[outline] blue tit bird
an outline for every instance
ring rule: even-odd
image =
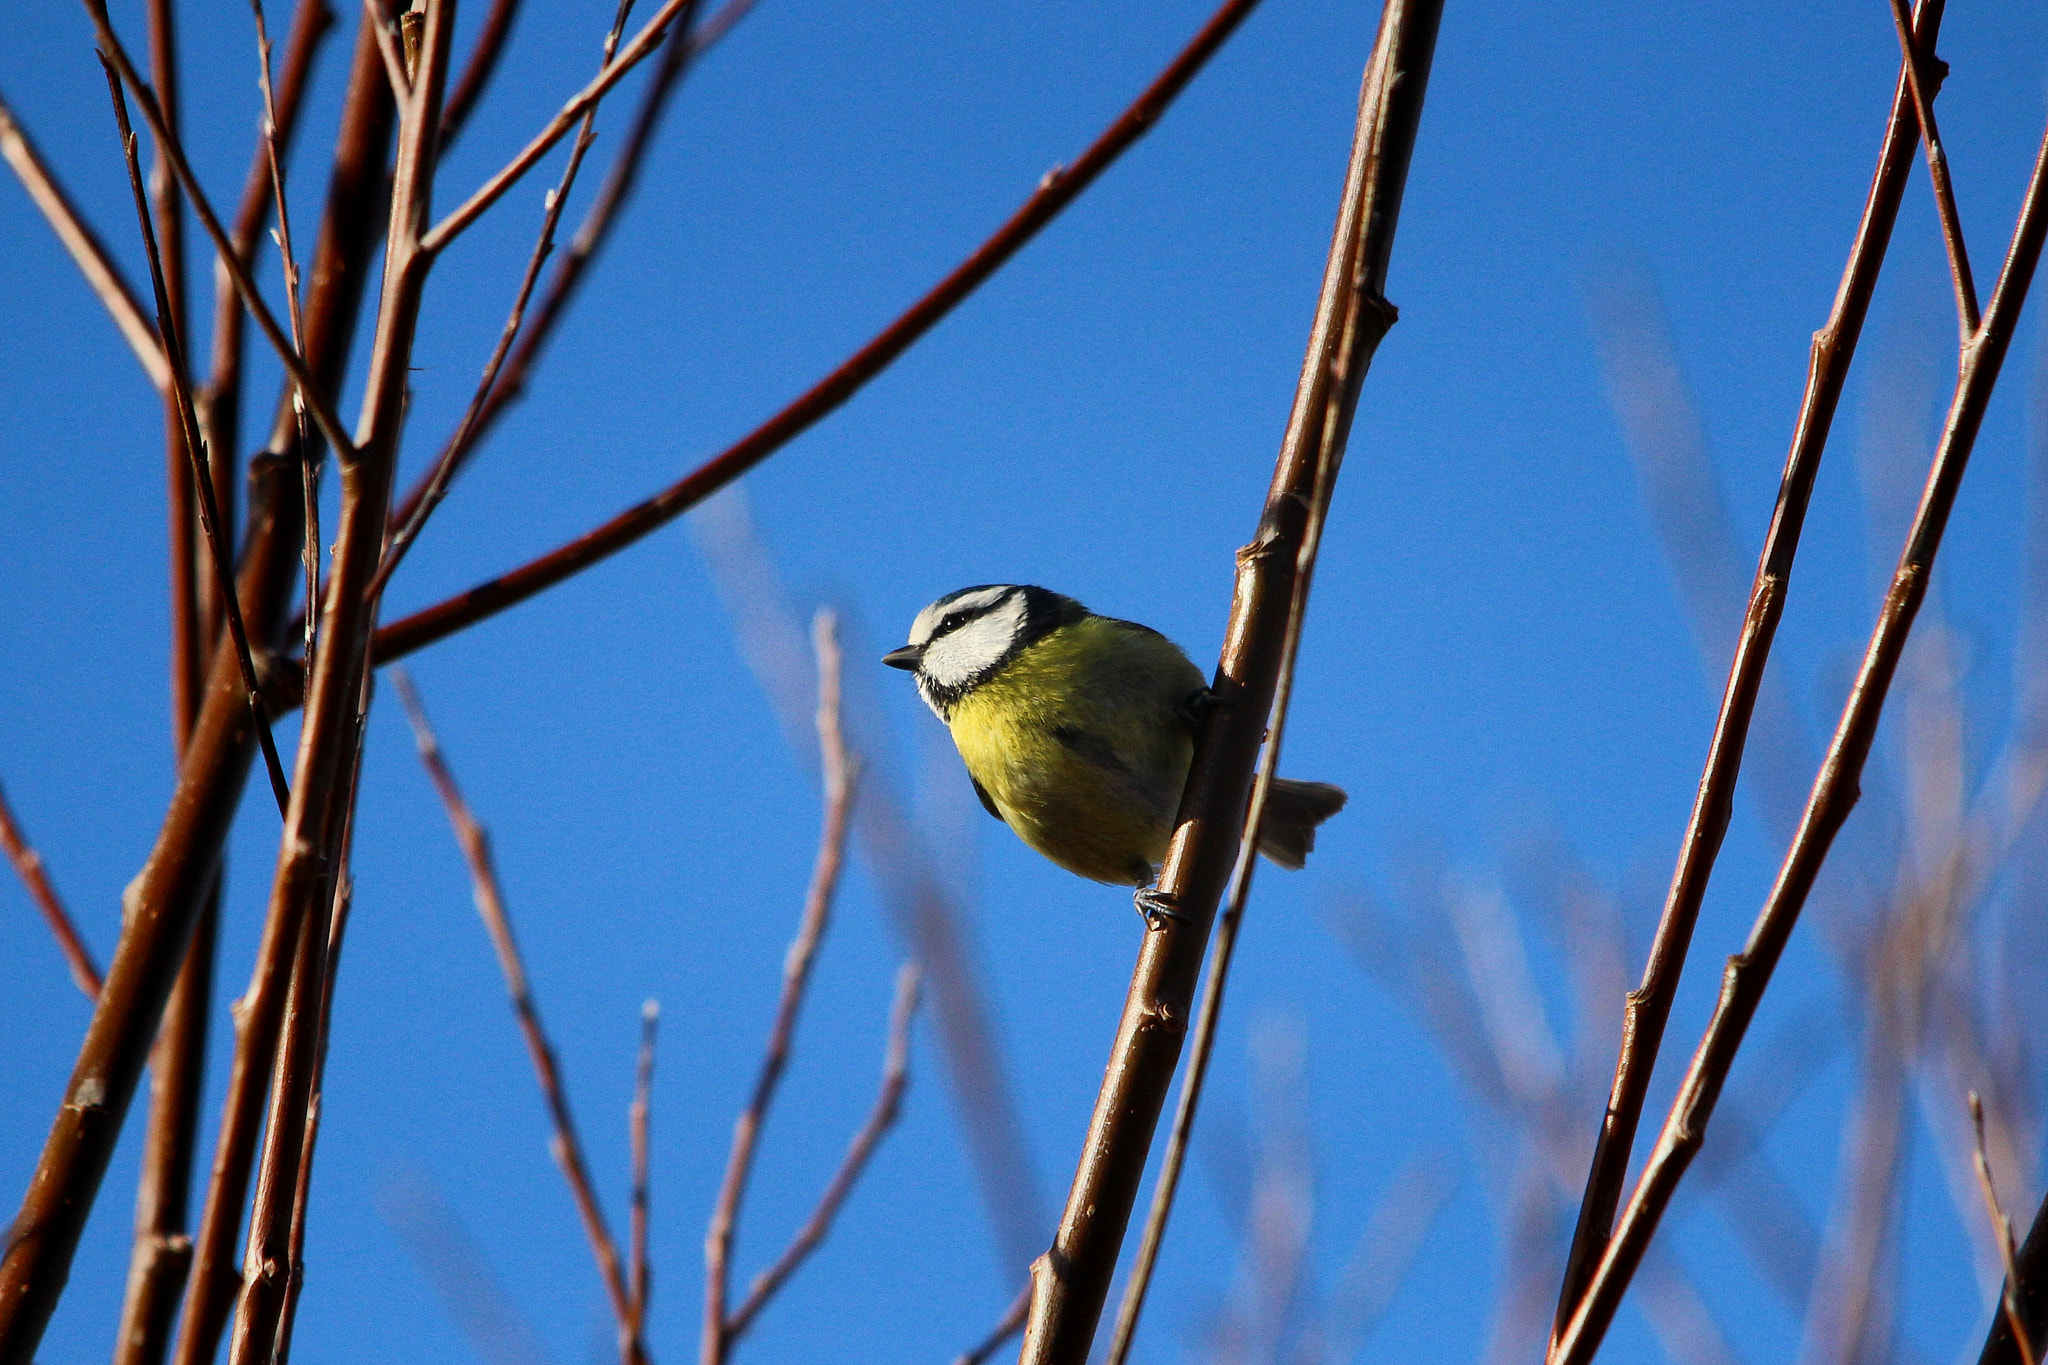
[[[1211,699],[1201,673],[1176,644],[1147,626],[1092,613],[1076,600],[1036,586],[981,585],[942,596],[915,617],[907,644],[884,656],[883,663],[912,672],[924,701],[949,728],[981,804],[1032,848],[1063,868],[1096,881],[1138,887],[1137,905],[1151,925],[1175,914],[1172,906],[1150,889],[1167,851],[1191,759],[1196,720]],[[1258,851],[1283,868],[1299,869],[1313,846],[1315,828],[1346,805],[1346,792],[1330,784],[1275,779],[1270,790]]]

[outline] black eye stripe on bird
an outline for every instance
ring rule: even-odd
[[[907,643],[882,661],[913,673],[925,702],[949,727],[982,804],[1034,849],[1069,871],[1098,881],[1137,886],[1138,907],[1155,927],[1177,910],[1150,886],[1163,859],[1192,753],[1193,718],[1207,696],[1202,675],[1176,644],[1145,626],[1093,614],[1074,599],[1029,585],[978,585],[941,597],[916,616]],[[1274,779],[1258,850],[1280,866],[1298,869],[1313,846],[1315,828],[1345,805],[1346,793],[1328,784]]]

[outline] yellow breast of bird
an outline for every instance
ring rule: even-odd
[[[1041,638],[955,705],[948,723],[967,769],[1003,818],[1026,844],[1068,870],[1102,882],[1141,885],[1164,858],[1192,751],[1190,727],[1177,711],[1205,679],[1175,644],[1152,631],[1110,618],[1090,617]]]

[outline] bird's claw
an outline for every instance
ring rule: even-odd
[[[1175,714],[1192,726],[1199,726],[1211,711],[1226,704],[1220,695],[1206,687],[1194,690],[1175,707]]]
[[[1146,922],[1148,930],[1155,931],[1165,929],[1167,920],[1191,924],[1192,918],[1180,909],[1177,897],[1151,886],[1138,888],[1134,895],[1134,905]]]

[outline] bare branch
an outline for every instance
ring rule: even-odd
[[[519,10],[522,0],[493,0],[469,56],[444,105],[438,143],[443,156],[458,137],[493,76]]]
[[[648,1250],[650,1199],[650,1138],[651,1092],[660,1009],[657,1001],[650,999],[643,1004],[641,1042],[636,1065],[634,1098],[629,1112],[629,1141],[633,1178],[629,1239],[630,1245],[629,1287],[632,1304],[632,1329],[635,1336],[644,1340],[651,1281]]]
[[[1584,1365],[1591,1360],[1651,1236],[1702,1140],[1719,1092],[1829,849],[1857,799],[1859,776],[1869,754],[1886,696],[1928,582],[1954,500],[2027,294],[2048,228],[2048,139],[2043,138],[2000,279],[1978,328],[1962,351],[1957,384],[1924,493],[1858,673],[1791,846],[1743,951],[1730,959],[1714,1012],[1628,1207],[1551,1352],[1551,1365]]]
[[[232,279],[247,309],[271,343],[289,373],[309,399],[309,411],[329,443],[337,452],[353,452],[354,447],[333,411],[311,379],[285,333],[273,316],[193,173],[181,145],[150,90],[141,79],[112,26],[102,0],[82,0],[94,24],[102,55],[132,92],[165,157],[217,250],[219,263]],[[174,375],[180,367],[173,361],[171,368]]]
[[[1916,132],[1906,74],[1900,75],[1879,161],[1829,319],[1813,340],[1807,386],[1694,804],[1640,986],[1625,1001],[1621,1052],[1591,1164],[1560,1294],[1554,1332],[1563,1333],[1607,1245],[1640,1117],[1701,904],[1730,819],[1747,737],[1785,600],[1814,481],[1910,173]],[[1942,16],[1943,0],[1921,0],[1920,39],[1930,50]]]
[[[134,352],[153,388],[164,394],[170,390],[170,368],[149,318],[111,256],[59,183],[5,101],[0,96],[0,156],[4,156]]]
[[[546,259],[553,250],[555,232],[585,155],[594,139],[595,105],[587,111],[558,185],[546,198],[542,224],[510,311],[461,422],[427,478],[422,496],[399,518],[369,592],[379,596],[428,519],[445,496],[455,471],[457,453],[467,448],[508,354],[523,325],[526,308]],[[619,0],[614,20],[604,40],[601,67],[611,60],[634,0]],[[697,0],[689,0],[678,24],[678,31],[686,34]]]
[[[1956,297],[1961,338],[1966,345],[1979,325],[1977,298],[1946,157],[1931,103],[1946,70],[1931,42],[1916,44],[1906,0],[1891,0],[1891,8],[1902,52],[1905,76],[1922,139]]]
[[[2023,1365],[2038,1365],[2039,1355],[2032,1344],[2031,1335],[2021,1313],[2019,1291],[2020,1282],[2011,1219],[2004,1213],[1995,1188],[1985,1150],[1983,1105],[1978,1094],[1972,1090],[1967,1098],[1975,1138],[1974,1161],[1976,1174],[2004,1268],[2005,1276],[2001,1294],[2001,1309]]]
[[[813,622],[818,694],[816,721],[824,780],[825,815],[812,877],[794,939],[784,959],[783,985],[753,1091],[735,1126],[728,1161],[706,1235],[706,1287],[699,1355],[703,1365],[721,1365],[740,1330],[726,1311],[732,1249],[738,1217],[762,1131],[790,1053],[796,1027],[842,873],[859,767],[843,741],[840,701],[841,661],[833,614],[821,610]]]
[[[78,932],[48,876],[41,858],[28,841],[5,797],[4,789],[0,789],[0,843],[28,892],[43,914],[67,962],[75,982],[89,1000],[97,999],[103,980]]]
[[[1170,849],[1156,886],[1181,916],[1146,934],[1071,1192],[1053,1247],[1032,1267],[1036,1290],[1021,1357],[1027,1365],[1075,1365],[1086,1360],[1187,1025],[1189,1006],[1216,907],[1243,844],[1256,759],[1286,664],[1286,641],[1312,573],[1321,521],[1334,487],[1365,372],[1396,315],[1384,289],[1406,175],[1421,114],[1442,9],[1434,0],[1388,0],[1363,84],[1352,154],[1301,378],[1256,537],[1237,556],[1238,577],[1223,654],[1211,689],[1222,701],[1201,726]]]
[[[196,494],[201,529],[210,554],[226,618],[247,690],[248,702],[281,816],[289,805],[289,794],[261,698],[261,688],[245,624],[230,586],[234,580],[226,529],[220,525],[191,396],[176,321],[167,292],[161,257],[153,231],[120,82],[111,63],[103,62],[139,219],[157,305],[158,333],[171,368],[171,392],[183,433],[182,445]]]
[[[909,1029],[918,1004],[920,971],[914,963],[905,963],[898,972],[882,1083],[873,1107],[811,1215],[777,1261],[755,1279],[745,1300],[726,1323],[723,1335],[729,1344],[743,1335],[770,1300],[824,1240],[836,1216],[857,1183],[875,1149],[897,1119],[908,1080]]]
[[[377,661],[387,663],[522,601],[639,540],[760,463],[837,408],[899,356],[998,269],[1163,115],[1167,107],[1258,1],[1227,0],[1192,42],[1070,168],[1054,168],[1017,213],[937,286],[834,371],[744,439],[675,484],[566,545],[530,563],[384,628],[379,634]]]
[[[517,1023],[530,1056],[553,1129],[549,1150],[564,1173],[610,1299],[628,1365],[645,1359],[644,1348],[634,1330],[633,1301],[618,1252],[590,1176],[562,1080],[558,1060],[541,1021],[497,877],[486,830],[471,813],[426,716],[416,689],[403,670],[392,670],[391,679],[414,730],[420,758],[444,806],[470,872],[478,911],[490,936],[506,984]]]

